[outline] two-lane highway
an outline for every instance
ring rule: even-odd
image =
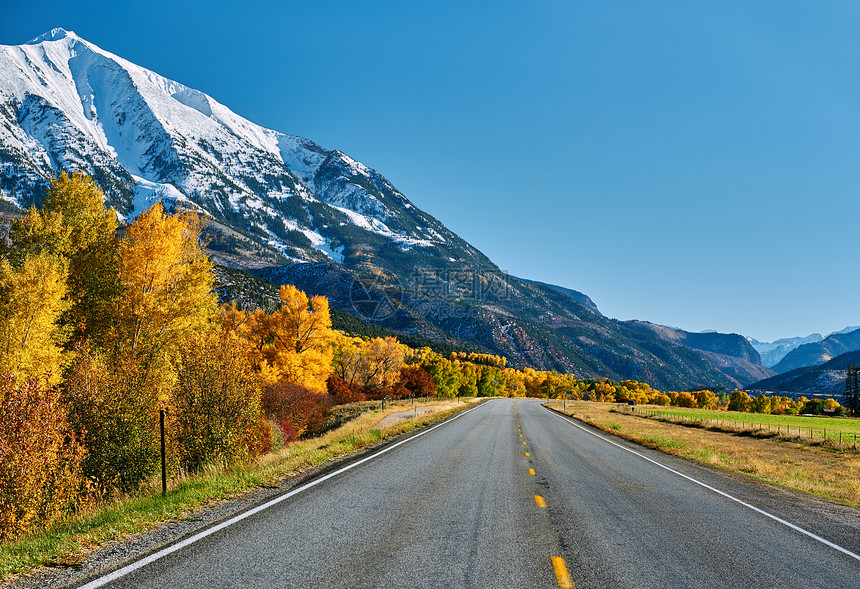
[[[492,400],[372,458],[169,553],[153,555],[144,566],[91,582],[90,587],[296,587],[429,587],[733,587],[858,587],[860,534],[856,512],[834,521],[796,505],[791,510],[776,500],[719,473],[606,436],[544,409],[535,400]],[[832,530],[831,546],[748,507],[737,500],[782,512],[774,514],[825,538]]]

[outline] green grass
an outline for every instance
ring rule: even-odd
[[[706,427],[710,425],[753,429],[760,427],[784,434],[797,435],[803,438],[810,437],[810,428],[812,428],[812,439],[824,439],[825,430],[827,439],[838,439],[841,431],[843,443],[853,442],[855,434],[860,438],[860,419],[820,417],[815,416],[811,417],[788,415],[777,415],[670,407],[638,407],[635,413],[642,413],[681,419],[703,420]]]
[[[660,449],[682,449],[686,447],[686,443],[680,440],[671,437],[655,434],[651,435],[641,435],[641,441],[645,444]]]
[[[160,495],[160,479],[136,496],[124,497],[99,505],[24,539],[0,545],[0,580],[10,575],[25,573],[43,566],[74,566],[80,563],[89,549],[151,529],[166,521],[187,518],[207,504],[235,497],[255,488],[275,486],[286,477],[402,433],[441,419],[470,405],[465,403],[456,407],[429,415],[419,415],[416,419],[400,421],[387,428],[373,429],[373,425],[383,413],[379,411],[369,412],[343,426],[320,437],[290,444],[278,452],[264,456],[254,463],[225,467],[210,466],[200,474],[173,481],[165,498]],[[403,410],[398,404],[392,404],[385,413]]]

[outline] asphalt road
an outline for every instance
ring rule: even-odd
[[[402,444],[118,578],[104,586],[178,589],[236,587],[344,588],[427,587],[502,588],[561,587],[804,587],[860,587],[860,560],[838,548],[860,555],[860,519],[857,511],[818,501],[798,500],[799,495],[766,489],[697,465],[631,444],[549,412],[533,400],[493,400]],[[753,506],[785,521],[781,523],[749,507]]]

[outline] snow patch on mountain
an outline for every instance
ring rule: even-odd
[[[366,166],[355,160],[339,150],[335,150],[335,154],[343,161],[351,175],[354,176],[361,175],[370,179],[372,170]]]
[[[198,206],[192,202],[173,185],[166,183],[156,183],[137,176],[132,176],[136,182],[134,189],[134,207],[132,215],[128,217],[120,215],[122,219],[133,219],[147,210],[154,204],[160,200],[165,207],[173,208],[179,203],[184,209],[198,210]]]
[[[432,246],[434,242],[428,239],[422,239],[413,237],[395,232],[389,228],[386,224],[373,217],[360,214],[347,208],[332,205],[332,208],[339,211],[348,218],[352,224],[365,230],[373,232],[388,238],[397,243],[400,244],[402,251],[407,251],[413,247],[428,247]],[[443,237],[440,241],[444,241]],[[437,233],[440,238],[442,237]]]

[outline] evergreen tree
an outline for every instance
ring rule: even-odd
[[[860,371],[855,363],[848,367],[843,397],[843,405],[851,416],[856,416],[860,415]]]

